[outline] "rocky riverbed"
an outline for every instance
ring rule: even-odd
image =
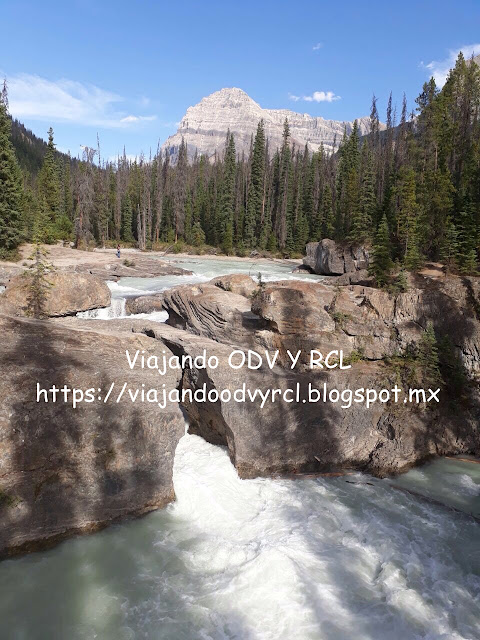
[[[56,282],[49,293],[48,315],[58,319],[37,320],[14,317],[24,315],[25,299],[16,294],[20,282],[13,276],[0,300],[2,340],[0,351],[2,366],[0,422],[3,443],[0,454],[2,527],[0,542],[3,555],[35,548],[75,532],[93,530],[119,518],[163,506],[174,497],[172,478],[173,454],[184,429],[183,415],[187,415],[191,431],[211,443],[225,445],[241,478],[284,474],[340,472],[350,468],[381,476],[401,471],[434,456],[461,453],[479,454],[477,374],[480,366],[478,305],[480,284],[478,278],[416,276],[410,279],[408,291],[395,296],[371,287],[345,285],[312,276],[290,275],[286,265],[276,275],[290,278],[279,282],[249,276],[266,267],[244,263],[247,273],[217,277],[195,274],[192,283],[171,288],[178,276],[183,282],[194,263],[176,263],[169,275],[169,286],[155,289],[165,276],[144,279],[150,299],[132,296],[123,318],[108,321],[72,317],[72,313],[107,306],[102,284],[102,277],[75,272],[57,256]],[[243,403],[218,401],[211,403],[182,402],[163,409],[144,403],[109,404],[99,401],[75,407],[35,402],[37,381],[44,388],[60,383],[81,388],[107,389],[112,382],[159,387],[158,372],[129,370],[124,356],[127,349],[161,357],[166,354],[196,356],[204,350],[219,357],[221,365],[213,371],[189,367],[171,372],[160,381],[168,388],[196,390],[202,388],[233,391],[242,385],[262,390],[300,387],[301,398],[310,384],[339,390],[391,387],[409,374],[398,357],[418,342],[431,321],[439,338],[449,337],[454,358],[467,378],[461,392],[446,383],[440,404],[413,406],[379,402],[369,408],[361,404],[342,409],[339,403]],[[232,349],[279,352],[274,369],[234,370],[226,364]],[[309,370],[306,355],[311,351],[341,351],[352,361],[349,370]],[[88,278],[90,296],[72,294],[80,285],[76,278]],[[147,314],[161,310],[168,323],[153,322]],[[290,369],[288,353],[302,352],[294,370]],[[120,280],[122,287],[139,280]]]

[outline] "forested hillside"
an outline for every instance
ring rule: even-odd
[[[36,136],[21,123],[17,120],[12,120],[11,138],[20,167],[24,173],[34,179],[42,167],[45,155],[48,147],[46,142]],[[56,152],[57,163],[59,162],[68,157],[63,154]]]
[[[56,153],[52,130],[47,145],[27,142],[21,126],[15,123],[12,136],[6,91],[0,105],[0,253],[5,256],[23,240],[51,241],[71,238],[79,248],[110,242],[134,243],[141,249],[150,249],[160,242],[219,247],[226,253],[244,255],[255,249],[291,256],[304,253],[306,242],[328,237],[344,242],[373,244],[373,270],[380,284],[387,281],[394,262],[415,270],[426,260],[443,260],[452,269],[471,274],[478,266],[480,239],[480,69],[460,55],[442,90],[437,88],[433,79],[426,83],[411,110],[404,100],[398,115],[390,97],[386,117],[386,131],[380,131],[375,98],[372,103],[369,135],[361,140],[356,126],[343,140],[337,153],[329,155],[322,149],[315,153],[291,145],[288,121],[284,125],[283,147],[272,154],[260,120],[249,156],[236,156],[234,136],[228,134],[225,154],[212,162],[199,155],[189,165],[185,145],[181,145],[177,165],[171,166],[168,153],[130,161],[121,156],[116,163],[104,162],[98,149],[85,149],[82,161],[73,163],[68,156]]]

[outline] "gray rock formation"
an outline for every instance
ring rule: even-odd
[[[21,274],[25,270],[19,266],[10,266],[0,265],[0,287],[5,287],[12,278],[17,275]]]
[[[164,411],[154,404],[123,402],[82,404],[73,410],[70,404],[35,403],[36,382],[46,389],[55,384],[106,390],[111,382],[126,382],[130,388],[157,388],[165,383],[168,389],[234,391],[245,386],[252,390],[300,388],[300,398],[307,398],[308,385],[343,391],[370,388],[377,390],[402,386],[428,387],[424,372],[408,369],[408,361],[396,357],[421,339],[428,322],[433,322],[438,339],[448,337],[451,344],[450,369],[454,376],[458,359],[468,380],[459,389],[447,382],[438,405],[413,405],[378,402],[369,408],[362,403],[343,408],[339,402],[267,402],[262,409],[259,400],[203,402],[185,397],[181,407],[189,415],[190,430],[215,443],[225,445],[241,477],[304,472],[330,472],[352,467],[379,475],[402,471],[432,456],[461,453],[480,454],[480,403],[476,379],[480,371],[480,278],[413,276],[408,291],[395,297],[384,291],[363,286],[291,281],[268,283],[257,288],[254,282],[232,276],[216,282],[178,287],[164,293],[164,306],[170,314],[169,325],[143,320],[124,319],[107,323],[70,317],[38,321],[0,316],[0,399],[0,553],[7,554],[34,549],[77,532],[95,530],[121,517],[161,507],[173,498],[172,469],[175,447],[185,428],[179,405],[171,402]],[[144,351],[147,355],[217,355],[219,367],[185,366],[183,370],[171,369],[160,382],[157,370],[130,370],[125,359],[125,349]],[[233,369],[227,363],[233,348],[279,351],[279,359],[272,369],[264,364],[259,370]],[[308,369],[308,353],[313,348],[325,354],[335,348],[351,356],[351,369]],[[292,371],[288,353],[302,349],[298,365]]]
[[[306,256],[303,260],[304,265],[309,268],[312,272],[321,275],[340,275],[366,269],[369,261],[369,251],[364,247],[355,247],[339,245],[334,241],[330,239],[324,239],[319,242],[311,242],[306,245]]]
[[[322,144],[327,151],[331,151],[340,144],[345,129],[350,134],[353,123],[326,119],[298,113],[285,109],[264,109],[242,90],[237,88],[224,88],[204,98],[197,104],[188,108],[175,134],[169,137],[163,145],[162,150],[169,149],[174,162],[183,136],[186,143],[189,157],[193,158],[196,152],[212,157],[224,149],[226,136],[228,129],[234,134],[237,153],[249,155],[251,138],[255,133],[259,121],[263,119],[271,153],[282,144],[282,135],[285,118],[289,121],[292,143],[302,148],[308,143],[310,151],[317,151]],[[369,132],[369,117],[358,118],[360,134],[363,135]]]
[[[239,330],[237,296],[227,291],[217,291],[212,305],[211,284],[202,288],[185,286],[175,290],[175,315],[168,322],[187,331],[156,324],[151,334],[165,342],[174,353],[196,355],[204,348],[224,361],[234,345],[280,352],[278,363],[272,371],[265,366],[258,371],[234,371],[226,365],[210,371],[191,368],[184,371],[182,386],[195,390],[202,387],[234,390],[245,382],[250,389],[286,388],[299,384],[303,398],[308,384],[338,389],[391,388],[398,382],[405,388],[411,386],[400,362],[388,360],[420,340],[428,321],[433,322],[439,339],[448,336],[452,344],[452,368],[457,357],[472,380],[479,370],[480,323],[477,314],[480,286],[478,279],[452,277],[439,281],[418,277],[409,291],[394,298],[384,291],[360,286],[330,286],[324,283],[282,282],[266,284],[252,300],[252,311],[257,321]],[[186,405],[193,431],[213,442],[227,444],[232,459],[242,477],[301,471],[328,471],[348,467],[359,468],[380,475],[401,471],[431,456],[480,451],[480,404],[476,387],[468,382],[460,405],[453,402],[456,392],[444,390],[440,405],[418,406],[379,403],[367,409],[362,403],[345,409],[334,403],[302,404],[269,403],[262,409],[254,403],[219,402],[207,404],[194,402]],[[333,349],[342,349],[345,355],[357,356],[349,370],[309,371],[306,356],[313,348],[325,353]],[[291,371],[287,350],[303,350],[299,365]],[[429,388],[428,384],[417,371],[414,386]],[[238,318],[233,322],[226,321],[233,316]]]
[[[66,318],[67,326],[61,326],[60,321],[40,321],[0,316],[0,372],[0,556],[29,551],[46,545],[78,532],[93,531],[122,517],[140,514],[165,505],[174,498],[172,471],[175,448],[185,429],[184,419],[179,407],[170,403],[164,411],[155,404],[122,402],[79,404],[74,410],[71,402],[36,402],[36,383],[45,389],[66,384],[70,387],[102,389],[103,398],[112,381],[121,386],[125,381],[133,390],[144,382],[147,387],[160,387],[158,371],[154,370],[131,370],[126,361],[125,350],[144,350],[146,355],[169,353],[165,345],[116,322],[107,323]],[[181,372],[170,371],[162,380],[168,389],[177,388]]]
[[[191,271],[177,267],[166,261],[135,254],[131,259],[125,259],[129,263],[124,265],[124,261],[114,258],[111,263],[101,265],[95,264],[81,263],[71,267],[67,267],[66,270],[78,273],[89,273],[104,280],[116,281],[124,277],[149,278],[167,275],[192,275]]]
[[[250,300],[242,295],[225,290],[211,282],[204,284],[179,286],[166,291],[164,295],[163,307],[169,314],[168,323],[176,327],[181,328],[198,335],[204,335],[214,340],[243,346],[250,345],[253,338],[253,331],[260,327],[258,317],[252,313]]]
[[[51,317],[73,315],[79,312],[110,306],[111,298],[110,290],[104,282],[96,277],[87,273],[67,273],[63,271],[55,271],[46,275],[46,279],[51,286],[47,291],[44,307],[44,314]],[[23,316],[27,315],[27,301],[29,293],[31,275],[28,271],[21,275],[15,276],[7,282],[7,287],[0,299],[0,311],[10,315]]]
[[[224,290],[249,298],[253,296],[258,289],[258,285],[250,276],[243,274],[231,274],[227,275],[219,276],[211,280],[210,283]]]
[[[125,307],[127,314],[131,315],[143,313],[151,313],[163,310],[163,293],[158,294],[141,296],[133,298],[127,298]]]

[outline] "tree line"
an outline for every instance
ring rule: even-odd
[[[78,248],[121,242],[138,246],[142,251],[169,242],[177,251],[185,244],[200,248],[206,245],[220,248],[227,254],[246,255],[255,250],[288,256],[303,255],[306,243],[330,237],[342,243],[371,245],[373,256],[371,269],[380,284],[386,283],[395,265],[417,270],[425,260],[440,260],[461,273],[477,272],[480,243],[480,68],[460,54],[441,91],[432,79],[424,85],[413,110],[409,113],[405,97],[399,115],[389,97],[385,125],[381,125],[375,97],[372,102],[369,134],[361,139],[356,122],[349,136],[345,133],[334,153],[328,153],[321,147],[317,152],[293,144],[287,119],[284,124],[283,143],[279,149],[270,149],[263,122],[259,123],[248,154],[236,154],[234,134],[228,132],[224,152],[211,158],[196,154],[190,163],[184,140],[174,155],[160,150],[152,157],[129,161],[124,154],[114,162],[102,160],[99,147],[83,149],[83,158],[77,161],[56,152],[52,128],[48,133],[48,142],[39,171],[23,163],[21,171],[12,142],[6,85],[0,97],[0,257],[13,252],[20,242],[27,240],[49,243],[60,239],[73,241]]]

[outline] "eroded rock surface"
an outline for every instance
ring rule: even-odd
[[[362,286],[330,286],[322,282],[276,282],[262,286],[250,303],[256,322],[239,328],[237,324],[248,308],[231,291],[212,291],[210,285],[180,287],[172,291],[167,307],[174,317],[171,324],[183,331],[160,325],[153,328],[153,335],[165,341],[174,352],[194,354],[207,347],[212,337],[221,344],[210,345],[211,352],[226,358],[236,344],[246,348],[280,350],[275,369],[235,372],[228,365],[208,372],[188,368],[184,373],[183,384],[196,389],[206,382],[211,388],[235,390],[244,381],[251,389],[286,388],[299,384],[303,394],[309,382],[319,387],[323,382],[335,389],[392,388],[399,379],[399,373],[389,360],[420,340],[429,322],[433,323],[439,339],[449,336],[454,356],[460,359],[467,375],[474,379],[479,366],[480,323],[478,317],[479,279],[450,277],[441,281],[419,276],[412,279],[410,290],[395,297],[384,291]],[[472,381],[459,406],[447,392],[439,405],[425,407],[379,403],[367,409],[362,403],[346,409],[331,403],[268,403],[262,410],[248,403],[190,404],[187,409],[196,430],[210,440],[226,444],[239,473],[244,477],[288,471],[315,470],[352,466],[381,475],[402,470],[432,455],[480,451],[478,391]],[[356,357],[349,370],[309,371],[307,357],[312,348],[325,354],[334,348]],[[303,350],[298,364],[292,372],[287,351]]]
[[[219,276],[210,281],[210,283],[224,290],[249,298],[258,290],[258,284],[249,276],[245,274],[231,274],[227,275]]]
[[[164,300],[163,307],[169,314],[168,324],[199,335],[203,335],[220,342],[229,342],[242,345],[250,344],[254,336],[253,330],[260,327],[259,318],[252,312],[251,301],[243,295],[224,290],[210,282],[196,285],[185,285],[173,288],[164,292]]]
[[[33,550],[77,532],[95,530],[121,517],[140,514],[165,505],[174,498],[172,471],[175,448],[185,429],[184,419],[178,405],[170,405],[164,410],[153,404],[125,401],[105,403],[97,400],[97,392],[103,399],[111,383],[115,382],[117,394],[124,382],[132,387],[160,387],[158,372],[150,370],[132,371],[127,364],[124,350],[143,350],[147,355],[169,353],[166,345],[142,334],[119,330],[119,325],[68,318],[68,327],[52,321],[40,321],[0,316],[0,371],[0,555]],[[79,404],[74,410],[71,402],[36,402],[36,383],[46,390],[53,385],[95,390],[95,402]],[[170,371],[161,379],[167,388],[176,388],[180,380],[180,372]]]
[[[174,449],[185,428],[181,409],[187,413],[191,431],[214,443],[226,445],[241,477],[302,472],[325,472],[354,467],[380,476],[402,470],[435,455],[466,453],[480,454],[480,403],[476,380],[480,366],[480,279],[422,275],[409,277],[409,290],[396,296],[372,287],[296,281],[275,282],[256,286],[242,277],[230,277],[199,285],[184,285],[165,292],[158,300],[169,314],[169,324],[130,318],[106,322],[62,316],[46,322],[0,316],[0,367],[3,375],[0,381],[0,548],[4,554],[32,548],[75,532],[93,530],[125,515],[143,513],[173,499],[172,472]],[[452,348],[452,373],[458,358],[467,380],[458,392],[447,386],[442,390],[440,404],[410,405],[378,402],[367,408],[366,403],[306,402],[309,388],[347,390],[409,387],[397,356],[418,342],[431,321],[439,341],[448,338]],[[162,386],[192,393],[163,409],[147,403],[90,403],[73,410],[70,405],[36,403],[34,395],[37,379],[44,388],[66,383],[70,387],[105,389],[112,382],[127,382],[130,388]],[[190,363],[159,378],[157,370],[130,370],[125,357],[126,348],[154,355],[198,356],[205,352],[218,358],[219,367],[206,369]],[[229,367],[229,357],[233,349],[279,352],[276,364],[255,370]],[[309,350],[341,350],[352,359],[350,369],[308,369]],[[247,395],[205,403],[192,394],[203,389],[242,393],[243,386]],[[299,402],[268,397],[262,408],[259,393],[252,402],[247,393],[298,390]],[[293,370],[289,354],[303,353]],[[416,378],[415,386],[429,386]]]
[[[104,280],[116,281],[123,277],[150,278],[162,276],[187,275],[192,275],[192,272],[173,265],[166,261],[134,254],[132,258],[120,259],[114,258],[108,264],[82,263],[67,268],[68,271],[73,271],[77,273],[88,273]]]
[[[109,306],[111,299],[110,291],[107,285],[101,280],[87,273],[69,273],[62,271],[55,271],[45,276],[45,280],[49,283],[50,287],[46,292],[44,307],[44,314],[49,317],[72,315],[80,312]],[[23,274],[13,277],[8,283],[5,291],[0,299],[0,312],[7,313],[11,315],[23,316],[27,315],[28,299],[30,292],[32,274],[27,271]]]
[[[345,389],[394,387],[396,374],[382,362],[360,362],[347,371],[291,372],[283,365],[271,370],[267,365],[256,371],[245,369],[234,370],[227,364],[232,348],[167,326],[158,324],[146,330],[179,355],[198,356],[205,350],[219,358],[220,366],[215,369],[185,368],[181,388],[194,391],[204,389],[229,390],[232,394],[244,386],[252,391],[259,389],[264,393],[271,389],[285,390],[299,385],[300,402],[268,401],[261,407],[260,395],[253,403],[246,397],[245,402],[221,401],[206,403],[186,400],[184,405],[189,417],[191,432],[201,435],[211,443],[227,445],[232,460],[242,478],[285,473],[335,471],[346,468],[362,469],[380,476],[401,471],[431,456],[463,451],[479,451],[478,407],[469,407],[461,417],[444,405],[435,410],[425,408],[416,410],[400,405],[390,406],[380,403],[368,408],[363,404],[353,404],[351,408],[341,408],[340,403],[302,403],[308,396],[309,385],[321,390],[324,383],[342,393]]]
[[[23,268],[20,266],[12,266],[0,265],[0,287],[6,287],[10,280],[14,277],[21,274],[23,272]]]
[[[141,296],[134,298],[127,298],[125,307],[127,314],[131,314],[150,313],[163,310],[164,297],[162,292],[160,294]]]
[[[312,272],[321,275],[340,275],[360,270],[364,270],[368,267],[369,253],[365,247],[354,247],[341,245],[330,239],[324,239],[319,242],[312,242],[307,244],[306,249],[306,256],[303,260],[304,265],[309,268]]]

